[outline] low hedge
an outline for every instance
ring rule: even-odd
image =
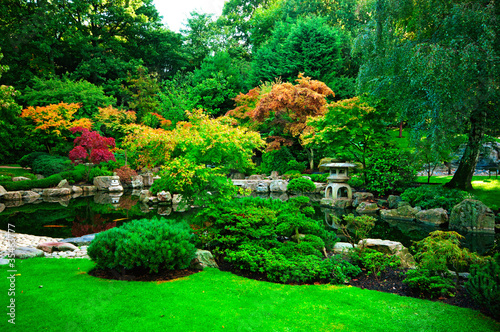
[[[35,188],[49,188],[57,186],[59,182],[65,179],[69,182],[75,182],[83,180],[84,176],[84,171],[83,173],[81,169],[77,169],[72,171],[67,171],[52,175],[46,178],[38,180],[29,180],[13,182],[14,181],[4,181],[0,182],[0,186],[4,187],[8,191],[12,191],[29,190]]]

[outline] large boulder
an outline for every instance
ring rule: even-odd
[[[416,263],[413,257],[409,252],[407,248],[405,247],[399,242],[387,240],[375,239],[364,239],[358,242],[358,248],[360,249],[369,248],[392,256],[396,256],[400,258],[401,262],[401,266],[404,268],[416,268]]]
[[[48,253],[52,253],[54,251],[74,251],[78,249],[78,247],[70,243],[60,242],[48,242],[44,243],[39,243],[36,248],[43,251]]]
[[[447,223],[448,221],[448,214],[446,210],[441,208],[435,208],[437,209],[423,210],[416,213],[416,220],[427,225],[436,226],[440,226]]]
[[[372,193],[366,192],[355,192],[353,195],[353,199],[352,206],[356,208],[357,207],[363,202],[367,201],[374,200],[374,196]]]
[[[356,208],[356,212],[359,214],[376,214],[380,209],[376,203],[365,202],[361,202],[359,206]]]
[[[449,221],[449,228],[461,231],[465,231],[487,233],[495,233],[495,217],[493,211],[480,201],[470,199],[466,199],[454,207],[452,210]]]
[[[39,199],[40,199],[40,194],[37,193],[32,191],[26,191],[22,192],[22,199],[27,203],[32,203]]]
[[[119,176],[99,176],[94,178],[94,185],[97,189],[99,191],[123,191],[123,186],[121,185]]]
[[[134,188],[140,188],[144,186],[144,184],[143,177],[140,175],[136,175],[138,176],[132,176],[131,179],[131,187]]]
[[[287,191],[287,188],[288,182],[284,180],[272,180],[269,187],[270,192],[276,192],[283,193]]]
[[[9,201],[17,201],[22,199],[22,193],[19,191],[8,191],[10,192],[5,192],[3,196],[3,199]]]
[[[406,202],[400,202],[399,206],[397,209],[385,210],[381,210],[381,218],[385,220],[411,221],[414,221],[416,218],[416,214],[420,211],[417,209],[412,207],[408,204],[400,204]]]
[[[65,179],[62,180],[58,183],[57,188],[71,188],[71,187],[67,180]]]
[[[148,187],[152,186],[153,182],[153,174],[151,173],[146,173],[141,175],[143,179],[143,185],[147,187]]]
[[[258,183],[255,191],[258,193],[268,193],[269,191],[269,184],[268,182],[260,181]]]
[[[263,180],[263,176],[258,174],[252,174],[254,175],[250,175],[248,178],[248,180],[255,180],[259,181]]]
[[[332,251],[336,254],[343,254],[348,253],[348,251],[353,249],[353,245],[351,243],[343,242],[337,242],[334,246]]]
[[[150,191],[148,190],[141,190],[140,193],[139,198],[139,202],[146,203],[150,200],[149,199],[152,195]]]
[[[42,195],[45,197],[55,197],[62,196],[71,195],[71,189],[69,188],[46,188],[45,190],[44,188]]]
[[[235,172],[230,175],[230,179],[238,180],[242,180],[246,178],[244,173]]]
[[[38,257],[43,257],[45,253],[41,250],[29,247],[19,247],[14,250],[14,257],[17,258],[22,259]]]
[[[171,193],[163,190],[157,194],[158,202],[161,204],[171,204],[172,202],[172,197]]]
[[[395,209],[398,207],[398,203],[402,201],[401,197],[399,196],[393,195],[389,195],[387,201],[388,201],[388,205],[389,209]]]
[[[345,198],[342,198],[338,199],[334,199],[332,203],[332,207],[334,208],[341,209],[346,209],[353,206],[353,200]]]
[[[97,234],[98,233],[93,233],[95,234],[90,234],[75,238],[68,238],[58,241],[61,242],[70,243],[75,245],[78,246],[86,246],[90,244],[94,239]]]
[[[0,203],[0,213],[4,211],[5,210],[6,206],[5,204]]]
[[[314,192],[315,193],[320,194],[324,194],[327,186],[329,184],[318,182],[314,182],[314,184],[316,188]]]
[[[207,267],[218,268],[219,268],[213,257],[213,256],[210,251],[197,249],[197,250],[193,259],[191,263],[191,268],[202,270]]]
[[[14,182],[25,181],[32,180],[29,178],[20,176],[18,177],[13,177],[12,180]]]
[[[3,186],[0,186],[0,197],[2,197],[6,192],[7,194],[7,192]]]

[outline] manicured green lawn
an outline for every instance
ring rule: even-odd
[[[472,185],[474,189],[471,193],[478,197],[478,199],[490,207],[496,209],[500,208],[500,177],[477,176],[473,176],[472,181]],[[432,176],[430,183],[441,183],[443,184],[449,182],[453,176]],[[427,183],[427,176],[421,176],[417,178],[417,182]]]
[[[13,177],[22,176],[26,176],[29,174],[31,174],[30,171],[22,168],[18,165],[0,165],[1,166],[18,167],[16,168],[0,168],[0,175],[5,175]]]
[[[288,286],[250,280],[214,269],[210,269],[183,279],[164,283],[112,281],[92,277],[87,274],[94,264],[87,260],[72,260],[68,259],[52,260],[42,259],[16,260],[16,267],[20,275],[16,277],[16,331],[154,331],[346,331],[500,331],[500,324],[478,312],[424,300],[402,297],[397,295],[359,289],[354,287],[324,285],[310,286]],[[6,268],[2,266],[2,306],[4,311],[8,302]],[[7,317],[4,312],[0,326],[1,331],[15,330],[7,322]]]

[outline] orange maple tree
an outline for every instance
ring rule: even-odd
[[[32,139],[39,140],[45,145],[49,152],[55,145],[66,143],[71,134],[70,128],[79,127],[89,129],[92,127],[92,120],[85,118],[75,119],[74,115],[82,105],[74,103],[69,104],[60,102],[62,103],[39,107],[35,107],[31,106],[22,110],[21,117],[27,119],[26,130]]]
[[[299,136],[305,132],[310,132],[314,129],[307,125],[307,118],[326,114],[328,103],[326,98],[334,95],[333,91],[323,82],[306,77],[301,73],[296,80],[297,84],[274,82],[269,92],[265,92],[266,87],[253,89],[245,95],[241,94],[235,98],[238,106],[227,114],[243,120],[249,119],[249,126],[257,127],[260,132],[267,136],[267,151],[278,150],[284,145],[290,146],[296,143],[301,144]],[[313,149],[306,149],[311,163],[313,158]]]

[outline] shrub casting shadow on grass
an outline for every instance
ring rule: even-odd
[[[16,330],[29,332],[42,330],[61,331],[153,331],[161,330],[176,331],[304,331],[308,330],[323,331],[499,331],[500,324],[475,311],[423,300],[345,286],[318,285],[308,286],[292,286],[254,281],[214,269],[209,269],[182,279],[164,283],[115,281],[96,278],[87,275],[94,265],[90,260],[42,259],[16,260],[17,273],[16,280]],[[0,325],[2,332],[14,329],[5,316]],[[10,287],[7,278],[2,278],[2,288],[6,290]],[[7,292],[3,292],[3,303],[9,303]],[[6,275],[9,268],[3,266],[0,270]]]

